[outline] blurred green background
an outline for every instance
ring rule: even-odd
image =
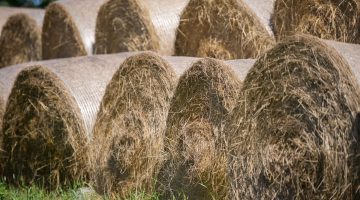
[[[7,6],[24,7],[44,7],[54,0],[0,0],[0,6]]]

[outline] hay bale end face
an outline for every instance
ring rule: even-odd
[[[111,0],[101,6],[97,19],[95,51],[99,54],[104,53],[112,53],[128,51],[132,51],[155,50],[159,49],[159,39],[150,20],[150,15],[147,9],[143,7],[142,1],[136,0],[137,1],[129,0]]]
[[[6,67],[0,69],[0,121],[0,177],[3,177],[2,167],[3,167],[6,161],[5,159],[7,155],[3,148],[3,141],[2,143],[3,138],[3,134],[2,127],[3,123],[2,123],[6,105],[9,94],[10,95],[12,87],[19,72],[25,68],[27,64],[20,64],[18,65],[17,65]]]
[[[95,49],[96,53],[113,53],[127,51],[139,51],[150,50],[155,51],[163,55],[173,55],[174,53],[175,33],[180,21],[179,15],[189,0],[170,0],[166,1],[160,0],[154,0],[150,1],[146,0],[110,0],[102,6],[97,17],[96,40]]]
[[[345,1],[341,0],[304,0],[300,1],[288,0],[276,0],[274,8],[274,13],[272,17],[272,23],[276,37],[280,40],[286,36],[298,33],[304,33],[316,36],[325,39],[334,40],[351,43],[360,43],[359,21],[360,9],[360,2],[357,0],[349,0]]]
[[[359,170],[359,163],[356,151],[358,143],[351,131],[356,112],[360,110],[360,91],[357,81],[348,64],[340,54],[314,37],[306,36],[296,36],[280,43],[258,60],[245,79],[238,104],[234,109],[225,129],[230,145],[230,175],[232,182],[232,198],[238,199],[352,199],[358,186]]]
[[[257,12],[243,0],[190,0],[187,6],[182,13],[179,27],[177,33],[175,47],[175,54],[178,55],[204,57],[212,57],[220,59],[229,59],[256,58],[274,44],[274,39],[268,27],[270,22],[265,23],[261,15],[269,15],[269,12]],[[269,5],[261,2],[259,6]],[[258,10],[266,10],[265,8]]]
[[[8,100],[8,105],[4,116],[3,129],[4,136],[3,141],[4,149],[7,153],[8,157],[5,168],[4,174],[8,181],[17,184],[23,183],[30,184],[34,182],[40,183],[49,188],[57,187],[60,183],[67,184],[72,184],[72,181],[82,179],[88,175],[82,173],[87,167],[88,157],[84,156],[88,146],[88,139],[85,132],[85,126],[82,120],[79,109],[74,98],[68,93],[66,88],[60,80],[52,72],[45,68],[40,66],[36,66],[22,71],[18,76]]]
[[[40,60],[41,58],[41,25],[34,19],[30,16],[26,14],[16,14],[10,17],[9,17],[1,32],[0,41],[0,68],[7,66],[26,62]]]
[[[3,123],[3,146],[6,158],[4,174],[8,181],[15,184],[35,184],[54,190],[60,186],[68,186],[78,181],[89,181],[90,153],[89,144],[93,127],[98,109],[107,84],[110,80],[117,67],[130,54],[118,54],[46,61],[29,64],[31,67],[25,69],[18,75],[7,102]],[[5,69],[11,69],[16,66],[13,66]]]
[[[94,129],[94,137],[92,146],[95,157],[94,166],[95,187],[98,192],[110,195],[114,193],[124,198],[134,191],[143,191],[148,192],[152,190],[157,172],[162,159],[161,154],[163,147],[163,138],[165,127],[165,123],[169,107],[170,99],[172,97],[176,82],[176,75],[171,66],[163,59],[151,53],[144,53],[128,58],[119,68],[108,85],[98,114]]]
[[[167,159],[160,172],[158,188],[164,199],[169,199],[173,197],[177,199],[185,196],[189,199],[227,199],[229,189],[227,180],[226,151],[223,135],[221,133],[223,121],[235,104],[241,84],[234,72],[229,66],[219,61],[207,58],[198,61],[181,76],[173,98],[171,102],[170,107],[165,135],[165,151]]]
[[[42,33],[42,43],[43,59],[65,58],[89,55],[93,53],[93,45],[95,41],[95,33],[96,17],[101,4],[106,0],[85,0],[81,1],[62,0],[51,3],[47,8],[44,19],[44,23]]]
[[[42,24],[43,19],[44,15],[44,11],[42,9],[24,8],[6,7],[0,7],[0,29],[1,31],[3,27],[7,21],[9,17],[10,17],[17,14],[26,14],[31,17],[39,23],[37,24]]]

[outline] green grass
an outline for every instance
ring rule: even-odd
[[[11,187],[8,186],[3,183],[0,183],[0,199],[9,200],[39,200],[37,199],[52,200],[58,199],[67,200],[78,199],[78,194],[76,193],[76,189],[63,190],[59,190],[51,193],[47,192],[46,191],[35,186],[29,187],[28,188],[24,187],[17,188]]]
[[[102,197],[98,195],[86,195],[86,198],[79,192],[80,186],[75,186],[71,188],[64,190],[59,190],[50,192],[35,186],[14,188],[16,187],[9,186],[1,182],[0,183],[0,200],[71,200],[75,199],[98,200],[109,200],[109,198]],[[127,200],[159,200],[159,196],[155,193],[151,194],[147,194],[142,192],[135,192],[128,197]],[[120,200],[120,198],[114,197],[110,199]]]

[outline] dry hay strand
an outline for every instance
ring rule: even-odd
[[[13,84],[19,72],[27,66],[25,65],[20,65],[22,64],[18,65],[1,68],[0,71],[0,180],[3,176],[3,171],[2,171],[4,163],[7,161],[3,160],[6,158],[6,153],[3,149],[3,138],[2,125],[3,117],[5,110],[7,100],[13,86]]]
[[[229,185],[227,178],[227,169],[226,144],[223,135],[221,132],[224,120],[235,105],[241,85],[239,77],[232,68],[250,68],[252,62],[235,62],[231,69],[230,66],[214,59],[206,58],[196,62],[181,76],[170,105],[169,114],[167,120],[167,127],[165,133],[165,148],[166,161],[162,167],[159,176],[158,190],[162,195],[161,199],[170,199],[174,197],[176,199],[228,199]]]
[[[280,39],[288,35],[291,35],[295,33],[304,33],[313,35],[324,39],[335,40],[343,42],[356,43],[360,43],[360,25],[359,21],[360,7],[360,0],[304,0],[300,1],[296,0],[276,0],[274,8],[274,14],[272,17],[272,23],[277,39]]]
[[[24,8],[3,7],[0,7],[0,32],[6,23],[9,17],[13,16],[11,15],[19,14],[21,13],[26,14],[32,17],[40,24],[43,24],[41,23],[42,21],[44,16],[44,12],[42,9]]]
[[[190,0],[187,6],[184,10],[182,14],[179,27],[176,35],[175,50],[176,55],[204,57],[212,57],[220,59],[229,59],[256,58],[274,44],[274,39],[269,25],[270,19],[270,11],[272,7],[272,1],[262,1],[224,0]]]
[[[17,185],[22,184],[36,184],[51,189],[56,189],[60,186],[68,186],[79,181],[87,181],[89,177],[90,155],[89,142],[97,111],[107,83],[116,69],[116,66],[124,60],[124,55],[88,57],[47,61],[33,64],[19,73],[8,99],[3,121],[3,147],[6,156],[5,161],[4,174],[7,182]]]
[[[43,59],[65,58],[89,55],[93,53],[93,45],[95,41],[95,33],[96,17],[101,4],[106,0],[83,0],[79,1],[65,0],[62,0],[51,3],[46,10],[42,32],[42,43]]]
[[[8,18],[8,19],[1,32],[0,41],[0,68],[11,65],[18,64],[26,62],[40,60],[41,58],[41,25],[34,19],[30,16],[26,14],[20,13],[22,14],[16,14]],[[43,13],[39,11],[39,15],[43,15]]]
[[[128,51],[139,51],[150,50],[155,51],[163,55],[173,55],[174,53],[175,33],[180,21],[179,15],[189,0],[170,0],[166,1],[160,0],[109,0],[100,9],[97,19],[95,53],[112,53]]]
[[[359,175],[358,136],[360,132],[352,132],[352,124],[359,109],[360,92],[357,80],[345,59],[337,52],[314,37],[306,36],[295,36],[278,44],[258,60],[245,78],[239,101],[227,123],[225,133],[229,141],[231,152],[229,165],[233,199],[354,199],[354,191],[358,187]]]
[[[115,194],[122,198],[127,197],[131,192],[138,191],[149,192],[153,190],[154,180],[159,169],[159,165],[162,161],[163,138],[170,101],[174,91],[176,83],[176,75],[169,63],[152,53],[143,53],[129,58],[123,63],[113,77],[107,88],[99,111],[94,129],[94,139],[92,144],[95,161],[93,161],[94,168],[93,172],[94,176],[95,189],[100,193],[110,195]]]
[[[85,128],[80,116],[80,111],[71,109],[77,107],[76,103],[58,78],[51,72],[39,66],[21,72],[18,77],[14,87],[17,91],[14,90],[10,95],[9,104],[6,112],[4,116],[4,149],[8,154],[8,159],[5,168],[5,175],[10,182],[16,182],[21,183],[20,178],[27,184],[39,181],[38,178],[46,186],[53,187],[68,180],[76,180],[81,177],[87,175],[79,174],[80,169],[87,167],[86,162],[88,158],[84,156],[86,151],[87,143]]]

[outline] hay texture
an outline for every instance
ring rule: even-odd
[[[356,114],[360,108],[360,92],[358,83],[348,63],[337,51],[314,37],[306,36],[295,36],[278,44],[258,60],[245,79],[238,104],[235,108],[225,129],[225,133],[230,145],[231,152],[229,165],[233,199],[354,199],[354,192],[358,186],[359,177],[358,132],[352,131],[352,126]]]
[[[95,49],[96,53],[112,53],[128,51],[139,51],[150,50],[155,51],[163,55],[173,55],[174,53],[175,33],[180,21],[180,14],[186,5],[188,0],[131,0],[108,0],[101,8],[97,17],[96,36],[96,40]]]
[[[304,33],[316,36],[325,39],[334,40],[343,42],[356,43],[360,43],[360,35],[359,28],[360,1],[356,0],[300,0],[276,0],[274,8],[274,14],[272,18],[272,22],[277,39],[281,39],[286,36],[296,33]]]
[[[186,65],[190,63],[192,59],[186,61],[176,62],[179,60],[173,59],[169,62],[152,53],[143,53],[129,58],[123,63],[115,74],[107,87],[106,92],[99,111],[94,129],[94,137],[93,144],[95,159],[94,163],[95,187],[98,192],[104,194],[111,196],[115,194],[122,199],[128,197],[128,195],[136,191],[148,192],[151,193],[154,189],[156,177],[163,159],[162,157],[164,134],[170,101],[176,86],[177,77],[174,67],[179,71],[184,71]]]
[[[1,28],[0,45],[0,68],[3,67],[30,61],[39,60],[41,59],[41,29],[44,11],[39,9],[6,9],[0,8],[0,16],[2,19],[0,23]]]
[[[4,152],[3,147],[3,136],[2,127],[3,117],[8,97],[11,91],[14,82],[19,72],[27,66],[25,65],[17,65],[13,66],[5,67],[1,69],[0,70],[0,177],[3,177],[3,167],[6,161],[4,160],[6,156],[6,152]]]
[[[223,134],[221,132],[225,118],[235,105],[237,99],[241,84],[239,77],[231,68],[243,68],[250,69],[252,62],[248,62],[240,61],[234,62],[232,67],[224,63],[213,59],[208,58],[197,61],[181,76],[173,98],[171,102],[170,107],[165,135],[165,145],[166,161],[163,166],[159,175],[159,192],[163,194],[162,199],[171,199],[173,196],[176,199],[228,199],[229,184],[227,177],[227,166],[226,145]]]
[[[47,59],[64,58],[80,56],[89,55],[93,53],[93,45],[95,41],[95,33],[96,17],[100,7],[106,0],[83,0],[79,1],[67,0],[60,0],[50,4],[46,10],[42,34],[42,43],[43,59]]]
[[[35,183],[50,189],[54,189],[60,186],[67,186],[79,181],[88,181],[90,156],[89,145],[91,134],[97,111],[107,83],[116,69],[117,65],[123,61],[126,54],[120,55],[74,58],[35,63],[26,68],[19,73],[9,96],[3,120],[3,147],[6,157],[4,172],[7,181],[14,184],[30,184]]]
[[[37,20],[40,20],[44,17],[40,17],[42,16],[37,14],[42,11],[40,10],[42,9],[38,9],[20,8],[4,7],[0,7],[0,32],[7,21],[9,17],[16,14],[23,13],[27,14],[31,16],[34,16]],[[36,16],[41,16],[39,17],[35,17]]]
[[[203,57],[211,57],[221,59],[229,59],[256,58],[274,44],[273,34],[270,27],[270,17],[273,4],[272,0],[216,0],[190,0],[187,6],[182,13],[179,27],[176,36],[175,51],[176,55]]]

